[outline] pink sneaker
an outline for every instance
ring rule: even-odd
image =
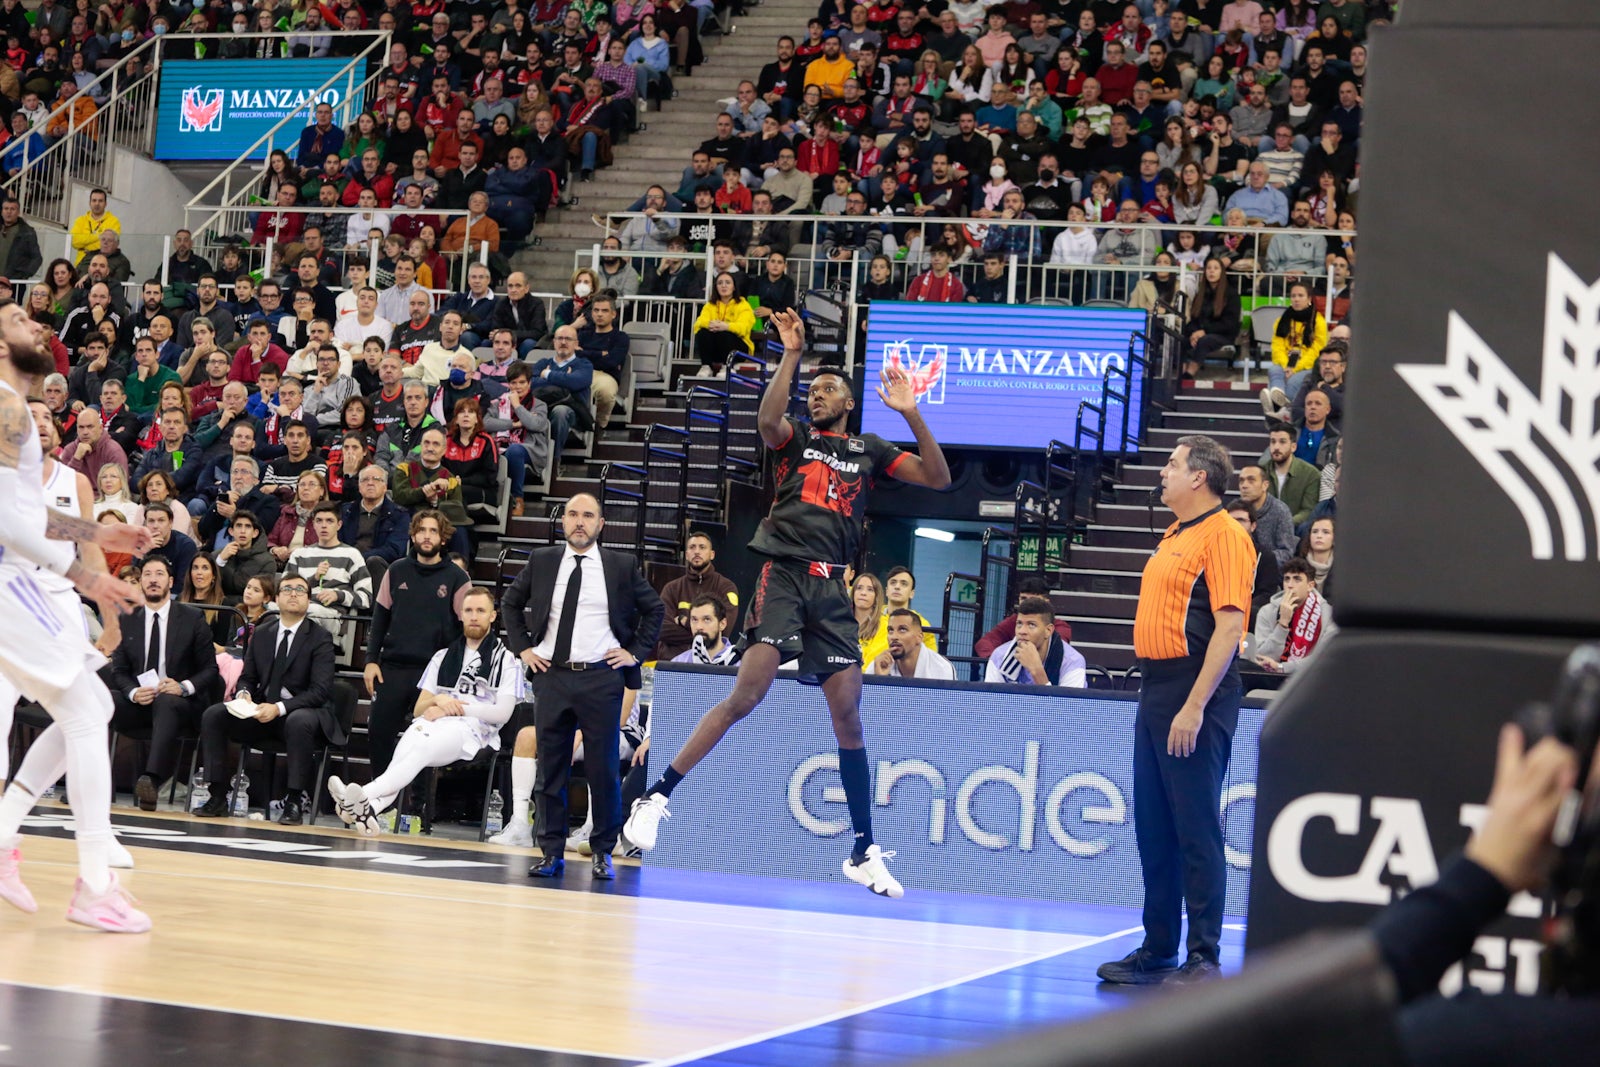
[[[37,911],[37,904],[31,893],[20,879],[20,851],[15,848],[0,850],[0,898],[22,911],[30,914]]]
[[[150,917],[133,907],[138,901],[121,886],[113,871],[109,887],[102,895],[94,896],[80,877],[77,881],[74,896],[67,915],[69,921],[114,933],[147,933],[152,927]]]

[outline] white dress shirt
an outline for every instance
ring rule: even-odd
[[[140,661],[141,669],[138,673],[143,673],[143,665],[150,642],[151,629],[156,619],[160,619],[161,635],[156,672],[161,679],[169,678],[167,648],[170,641],[170,614],[171,601],[167,600],[158,608],[152,608],[147,602],[145,606],[144,636]],[[193,684],[187,680],[178,680],[185,696],[192,696],[195,691]],[[129,699],[139,686],[136,686],[128,692]]]
[[[621,646],[611,630],[605,580],[597,545],[591,545],[583,554],[583,574],[571,645],[571,661],[593,663],[604,659],[606,653]],[[557,632],[568,585],[577,554],[568,544],[556,573],[550,610],[544,636],[534,647],[535,654],[548,661],[553,656]]]

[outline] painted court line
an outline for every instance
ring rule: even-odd
[[[741,1048],[747,1047],[876,1010],[1062,955],[1144,931],[1143,926],[1137,926],[1083,941],[1065,948],[1054,949],[953,979],[928,985],[903,994],[894,995],[869,1004],[853,1007],[746,1038],[736,1039],[689,1053],[645,1063],[641,1067],[673,1067]]]
[[[17,980],[0,980],[0,986],[12,986],[112,1000],[119,1000],[192,1010],[254,1017],[340,1029],[352,1029],[452,1043],[475,1044],[614,1060],[629,1064],[640,1063],[639,1057],[552,1046],[537,1045],[476,1037],[464,1037],[389,1026],[377,1026],[266,1011],[220,1008],[194,1003],[148,996],[105,992],[69,985],[57,985]]]

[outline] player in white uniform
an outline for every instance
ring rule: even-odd
[[[420,681],[414,720],[401,736],[388,769],[365,786],[330,777],[327,784],[340,819],[366,836],[376,836],[381,829],[377,818],[424,769],[475,757],[483,748],[500,748],[500,727],[508,721],[517,703],[526,699],[526,681],[522,663],[492,635],[496,601],[489,590],[477,586],[466,593],[459,610],[464,636],[433,655]]]
[[[88,641],[77,599],[69,586],[40,579],[41,567],[95,600],[107,618],[138,604],[137,589],[102,572],[95,572],[76,558],[73,541],[92,542],[114,551],[141,553],[151,545],[148,531],[115,523],[103,526],[46,508],[42,480],[42,455],[37,430],[24,398],[32,382],[54,368],[40,325],[29,320],[18,304],[0,300],[0,673],[49,712],[55,722],[32,746],[0,803],[0,898],[29,913],[38,907],[20,877],[19,829],[42,788],[68,772],[77,836],[79,874],[68,920],[110,932],[145,932],[152,926],[110,870],[110,765],[106,741],[112,699],[94,672],[105,660]]]

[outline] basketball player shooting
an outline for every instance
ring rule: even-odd
[[[67,919],[108,932],[140,933],[152,926],[109,869],[113,842],[109,813],[111,781],[106,729],[112,708],[111,696],[93,671],[105,661],[89,642],[74,588],[96,601],[107,616],[129,610],[139,602],[135,588],[78,560],[73,542],[93,543],[113,552],[142,553],[150,547],[149,533],[140,527],[98,524],[46,508],[42,484],[42,449],[25,397],[39,377],[55,369],[40,326],[11,301],[0,301],[0,674],[44,707],[55,722],[35,742],[0,802],[0,898],[28,913],[38,908],[19,873],[18,831],[41,789],[68,773],[79,857],[79,875]]]
[[[880,475],[942,491],[951,483],[946,460],[918,410],[913,382],[905,369],[886,365],[880,373],[879,399],[904,417],[918,446],[914,455],[874,435],[849,435],[846,423],[856,404],[848,378],[826,368],[812,377],[807,397],[809,424],[784,415],[805,340],[799,313],[779,311],[770,317],[785,349],[758,409],[758,430],[774,457],[775,498],[749,547],[767,559],[760,572],[741,643],[744,650],[732,693],[704,715],[659,781],[634,804],[623,833],[642,850],[653,848],[673,790],[736,723],[752,712],[768,693],[781,662],[798,657],[801,681],[821,687],[838,744],[839,769],[854,832],[854,849],[842,865],[845,876],[883,896],[901,898],[903,889],[884,863],[893,856],[874,843],[871,824],[871,780],[860,714],[862,676],[857,625],[843,579],[846,564],[855,559],[860,548],[869,489]]]

